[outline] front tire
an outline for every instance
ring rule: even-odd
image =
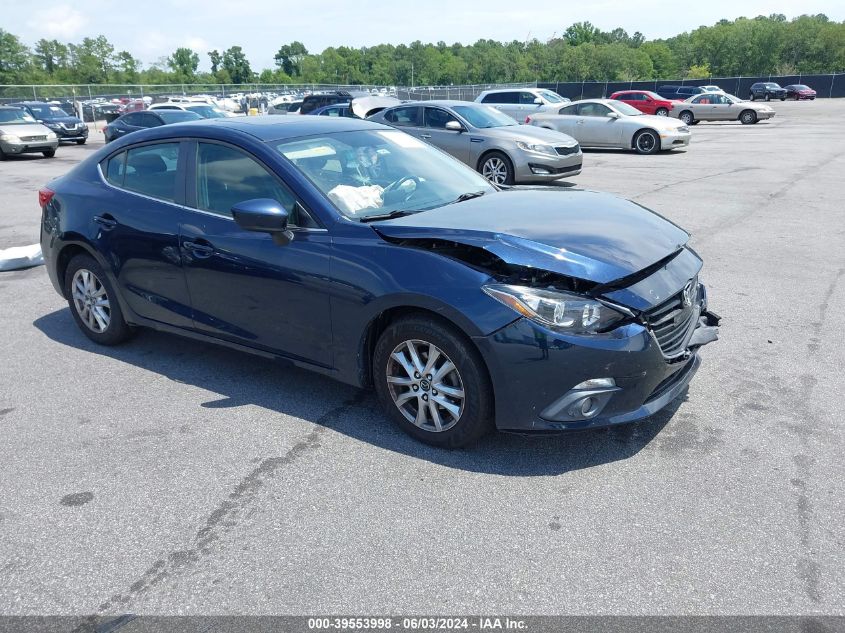
[[[43,156],[46,158],[52,158],[56,155],[56,150],[54,149],[52,150],[47,150],[42,152]]]
[[[692,112],[687,110],[683,110],[679,115],[679,119],[687,125],[692,125],[694,122],[694,116]]]
[[[768,102],[771,100],[771,95],[767,93],[765,96],[765,101]]]
[[[132,335],[132,329],[125,321],[115,292],[103,270],[91,255],[77,255],[70,262],[66,270],[64,281],[65,293],[72,315],[78,326],[87,337],[98,344],[110,346],[122,343]]]
[[[86,144],[86,140],[88,139],[80,139],[76,141],[77,146],[78,145],[82,145]]]
[[[754,93],[750,93],[749,98],[750,101],[755,101],[756,97]]]
[[[739,119],[742,124],[753,124],[757,122],[757,117],[756,113],[752,110],[745,110],[739,115]]]
[[[492,428],[493,408],[492,388],[482,358],[471,342],[452,326],[438,319],[422,315],[402,317],[389,325],[377,341],[373,361],[373,374],[376,392],[385,411],[405,432],[424,443],[443,448],[457,448],[466,446],[478,440]]]
[[[641,130],[634,138],[633,146],[637,153],[644,155],[655,154],[660,150],[660,139],[656,132],[649,130]]]
[[[478,170],[484,178],[493,184],[498,185],[513,185],[515,175],[513,166],[510,160],[505,154],[496,151],[485,155],[482,160]]]
[[[660,116],[668,116],[669,112],[667,108],[661,107],[655,111],[655,115]]]

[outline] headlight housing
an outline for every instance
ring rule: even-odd
[[[4,135],[0,135],[0,140],[15,143],[20,142],[20,138],[16,135],[8,134],[2,134]]]
[[[524,151],[547,155],[556,157],[557,153],[553,146],[542,144],[533,144],[521,141],[517,141],[516,144],[518,148]]]
[[[623,319],[626,315],[598,301],[585,297],[568,293],[514,285],[497,284],[483,286],[484,292],[527,318],[553,329],[573,334],[592,334],[606,330],[615,323]]]
[[[56,139],[57,137],[57,135],[53,132],[49,132],[47,135],[47,139],[50,140]]]

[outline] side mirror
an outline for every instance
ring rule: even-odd
[[[615,112],[608,112],[606,116],[611,119],[619,119],[620,117],[621,116],[617,113]]]
[[[287,229],[289,213],[276,200],[268,199],[253,199],[238,203],[231,208],[233,218],[237,225],[243,229],[249,231],[269,233],[277,244],[285,245],[293,241],[293,233]]]
[[[535,97],[534,101],[532,102],[536,105],[541,105],[543,104],[543,100],[539,97]]]
[[[449,120],[445,125],[445,129],[451,131],[459,132],[463,132],[464,128],[459,122],[454,120]]]

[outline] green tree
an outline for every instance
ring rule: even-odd
[[[27,71],[31,69],[30,53],[27,47],[22,43],[18,37],[0,28],[0,84],[24,83],[27,78]]]
[[[171,70],[175,73],[185,82],[190,82],[194,80],[199,63],[199,55],[189,48],[183,47],[179,47],[167,60],[167,64]]]
[[[211,65],[211,73],[216,74],[220,68],[222,61],[222,56],[217,50],[213,50],[208,53],[210,59]]]
[[[228,74],[232,82],[237,84],[253,82],[253,73],[251,69],[250,64],[240,46],[233,46],[226,50],[222,56],[222,67]]]
[[[299,76],[301,72],[301,64],[303,59],[308,55],[308,51],[304,45],[298,41],[281,46],[275,57],[276,63],[288,76],[292,77]]]

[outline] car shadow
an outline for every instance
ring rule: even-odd
[[[56,343],[120,361],[163,376],[175,382],[193,385],[220,396],[198,405],[197,414],[204,408],[229,408],[251,405],[265,409],[269,415],[282,414],[320,425],[377,447],[459,470],[518,477],[558,475],[630,458],[650,443],[668,423],[687,396],[686,392],[658,414],[644,421],[605,429],[583,430],[548,436],[525,436],[502,433],[492,433],[470,448],[457,450],[436,449],[410,438],[383,414],[374,393],[342,384],[312,372],[212,344],[144,329],[129,343],[114,347],[97,346],[79,330],[66,307],[39,318],[32,325]],[[309,434],[314,429],[303,427],[303,435]],[[279,418],[280,425],[292,423]]]

